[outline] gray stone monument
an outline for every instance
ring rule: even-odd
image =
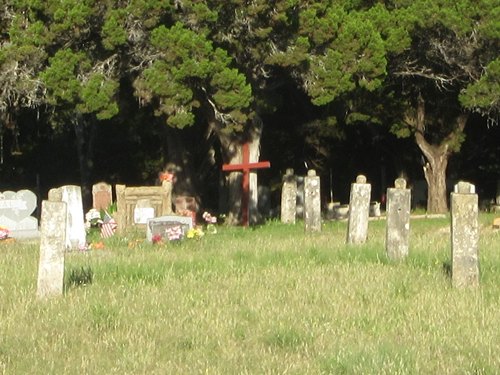
[[[455,187],[451,195],[451,219],[452,267],[452,285],[455,287],[474,287],[479,285],[479,270],[478,247],[479,238],[478,209],[478,197],[475,193],[475,185],[466,182],[460,181]]]
[[[86,234],[84,220],[84,216],[81,190],[80,186],[71,185],[68,185],[58,188],[50,190],[48,195],[49,201],[61,201],[67,204],[66,238],[66,246],[67,250],[78,249],[86,245]]]
[[[347,235],[347,244],[360,244],[366,242],[367,237],[371,190],[371,185],[366,182],[366,176],[360,175],[356,177],[356,182],[351,185],[348,222]]]
[[[288,224],[294,224],[296,220],[296,213],[297,191],[297,182],[294,173],[293,169],[287,169],[283,181],[281,196],[281,222]]]
[[[63,291],[64,273],[64,256],[66,244],[65,238],[66,234],[67,206],[66,202],[56,201],[42,201],[41,222],[40,255],[38,274],[37,287],[37,298],[46,298],[54,296],[62,295]]]
[[[321,231],[321,206],[320,183],[320,177],[316,175],[315,170],[309,170],[307,176],[304,181],[304,219],[306,232],[317,232]]]
[[[389,260],[401,260],[407,257],[409,250],[410,218],[411,204],[411,190],[406,188],[406,181],[402,178],[395,179],[395,188],[387,188],[387,196],[386,215],[387,219],[386,228],[386,249]]]
[[[148,218],[147,224],[146,237],[148,241],[152,242],[154,237],[158,236],[162,239],[168,239],[168,229],[175,227],[179,227],[182,232],[182,237],[185,237],[189,229],[193,228],[193,222],[192,217],[187,216],[171,215],[167,215],[165,216],[149,219]]]
[[[31,216],[37,206],[37,198],[35,194],[29,190],[21,190],[17,192],[7,191],[0,193],[0,226],[8,229],[10,237],[19,239],[24,238],[35,238],[39,237],[38,220],[34,217]]]

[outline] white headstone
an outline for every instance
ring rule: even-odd
[[[35,194],[29,190],[21,190],[17,192],[7,191],[0,193],[0,226],[7,228],[10,231],[9,236],[15,238],[34,238],[39,237],[38,222],[36,218],[31,216],[37,206],[37,198]]]
[[[154,218],[155,214],[154,206],[153,208],[149,199],[139,199],[134,209],[134,223],[137,224],[145,224],[149,221],[147,220]]]
[[[399,177],[395,182],[395,188],[387,188],[387,206],[386,245],[386,249],[389,260],[401,260],[407,257],[409,252],[410,217],[411,205],[411,190],[406,188],[406,181]]]
[[[67,204],[67,214],[66,237],[66,249],[77,249],[86,245],[86,236],[84,216],[81,188],[80,186],[70,185],[60,187],[61,196],[61,200]]]

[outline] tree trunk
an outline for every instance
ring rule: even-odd
[[[425,177],[428,186],[427,207],[427,213],[444,213],[448,212],[446,182],[446,170],[450,154],[439,147],[431,146],[433,156],[431,158],[427,158],[428,162],[423,167]]]
[[[446,213],[448,209],[446,183],[446,171],[449,159],[454,149],[450,145],[455,144],[454,150],[458,149],[460,142],[460,137],[463,132],[468,116],[462,113],[455,117],[454,123],[450,132],[441,143],[437,145],[429,143],[424,136],[426,115],[424,99],[419,94],[417,105],[416,117],[411,122],[415,129],[415,141],[425,157],[426,161],[423,167],[425,179],[428,185],[427,208],[427,213]]]
[[[242,146],[247,141],[249,145],[249,162],[258,162],[260,154],[260,142],[262,130],[262,122],[258,116],[255,116],[250,128],[246,131],[244,136],[240,137],[218,131],[217,132],[221,145],[224,164],[237,164],[242,162]],[[242,217],[242,172],[235,171],[228,173],[224,172],[222,177],[228,192],[227,194],[228,206],[226,221],[229,225],[236,225],[241,223]],[[249,224],[254,224],[260,221],[260,217],[258,211],[258,181],[256,172],[251,172],[249,180]]]

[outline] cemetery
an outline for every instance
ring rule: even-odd
[[[200,208],[188,197],[172,197],[170,181],[156,187],[111,186],[101,182],[94,186],[93,208],[84,214],[79,186],[54,187],[41,203],[40,227],[31,235],[0,240],[1,291],[2,297],[0,368],[6,373],[63,373],[77,367],[88,373],[140,372],[146,367],[155,372],[259,373],[264,372],[337,373],[347,369],[347,373],[494,373],[499,366],[500,280],[500,230],[491,225],[497,214],[480,212],[474,184],[459,181],[451,194],[450,215],[424,218],[410,210],[411,191],[401,177],[387,191],[387,209],[376,216],[370,210],[370,182],[360,174],[352,184],[347,216],[331,218],[319,198],[320,179],[312,169],[303,180],[303,199],[291,169],[283,177],[281,218],[271,219],[261,225],[226,226],[208,212],[196,216],[190,210]],[[24,191],[5,194],[0,204],[7,219],[26,206],[21,218],[33,211],[32,195]],[[121,346],[127,355],[109,352],[109,339]],[[304,203],[302,219],[297,214],[297,202]],[[16,343],[30,339],[31,351]],[[124,201],[112,212],[115,197]],[[111,217],[114,224],[107,233],[104,229]],[[107,219],[98,214],[106,211]]]
[[[388,375],[399,374],[500,375],[500,197],[499,0],[325,1],[23,1],[5,0],[0,9],[0,374],[339,374]]]

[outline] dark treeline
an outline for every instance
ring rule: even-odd
[[[1,2],[0,100],[0,189],[32,188],[44,198],[49,188],[65,184],[81,184],[88,198],[88,188],[96,181],[131,184],[155,184],[159,172],[166,168],[177,171],[176,193],[196,196],[203,207],[218,210],[221,184],[229,186],[229,221],[238,221],[238,173],[222,174],[221,165],[239,160],[242,142],[249,142],[252,157],[271,161],[272,169],[259,172],[259,182],[270,186],[277,196],[285,168],[293,167],[297,174],[305,174],[306,168],[315,168],[321,176],[324,199],[347,200],[349,185],[360,172],[372,182],[375,200],[396,177],[405,176],[414,187],[424,185],[429,192],[421,202],[430,213],[447,211],[447,183],[461,178],[475,182],[483,199],[493,198],[500,173],[498,116],[500,71],[497,4],[495,0],[430,1],[426,0],[377,2],[360,0],[316,1],[285,0],[181,1],[15,0]]]

